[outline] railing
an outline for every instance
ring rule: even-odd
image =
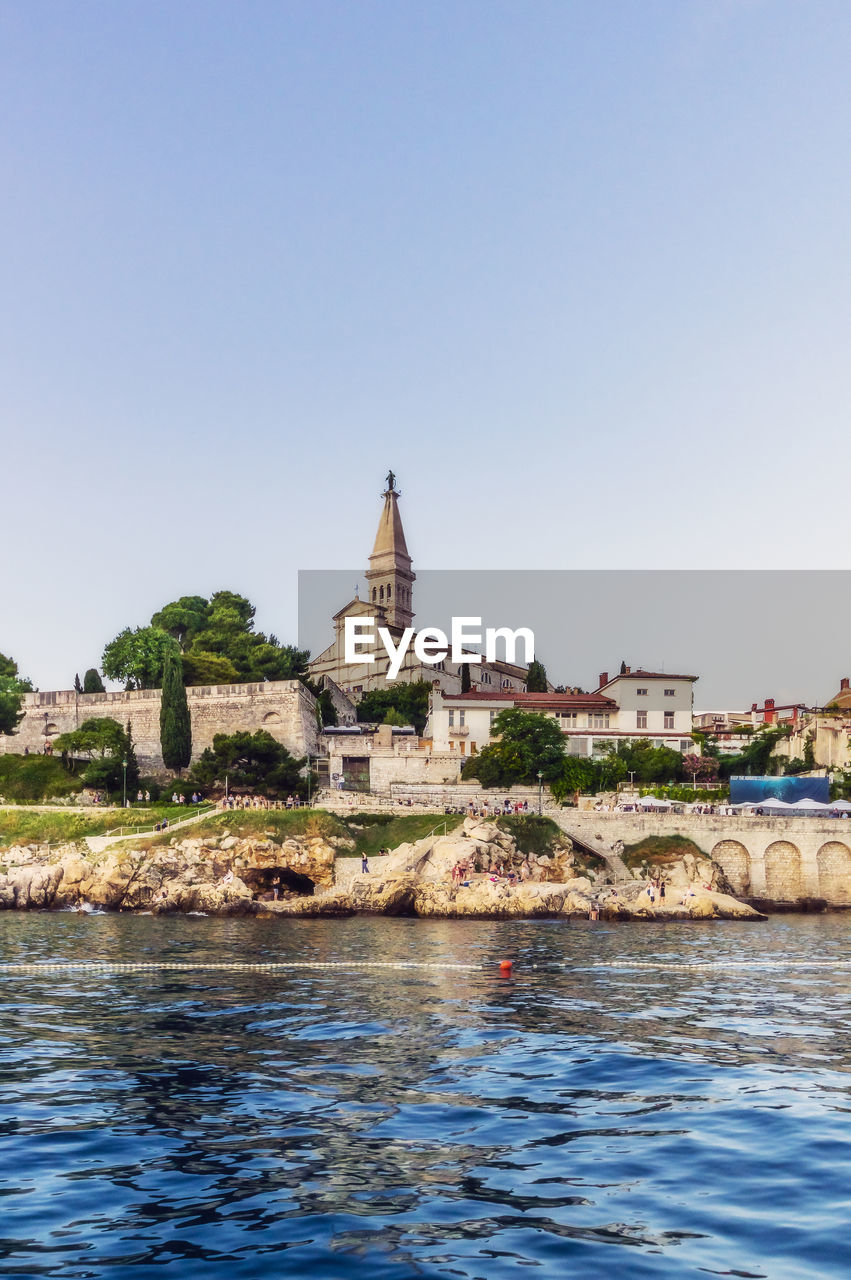
[[[127,835],[150,834],[155,834],[162,829],[162,822],[153,826],[121,826],[103,833],[105,838]],[[189,821],[193,821],[201,816],[215,812],[218,807],[215,803],[196,808],[195,812],[175,820],[165,819],[167,824],[164,830],[169,830],[182,825]]]

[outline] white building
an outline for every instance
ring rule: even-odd
[[[683,751],[693,749],[691,740],[683,747],[673,740],[689,738],[693,728],[693,686],[697,676],[653,672],[626,667],[624,671],[610,679],[607,672],[601,673],[598,693],[604,693],[616,701],[619,709],[618,728],[621,734],[637,738],[659,739],[658,745],[671,746]]]
[[[628,670],[610,680],[605,672],[596,693],[539,693],[470,691],[464,694],[445,693],[436,685],[431,694],[426,736],[432,739],[435,752],[474,755],[491,741],[492,725],[500,711],[511,707],[553,715],[565,735],[568,754],[584,757],[600,757],[620,741],[648,739],[654,747],[667,747],[684,754],[697,750],[692,738],[692,686],[697,677]]]

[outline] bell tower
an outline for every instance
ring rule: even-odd
[[[384,502],[373,549],[366,574],[368,586],[368,600],[371,605],[384,610],[389,630],[399,632],[411,625],[414,615],[412,605],[412,586],[416,576],[412,570],[398,505],[400,494],[396,489],[396,478],[391,469],[386,478],[386,488],[382,495]]]

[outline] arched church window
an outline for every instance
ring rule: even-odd
[[[384,587],[383,584],[380,588],[380,592],[379,595],[380,601],[384,601]]]
[[[372,593],[372,600],[375,601],[377,600],[377,588],[373,586]]]
[[[387,589],[387,599],[390,600],[391,598],[392,588],[390,584],[388,584]]]

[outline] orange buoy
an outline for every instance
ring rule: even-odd
[[[503,975],[511,975],[512,969],[512,962],[509,960],[504,960],[500,962],[500,970]]]

